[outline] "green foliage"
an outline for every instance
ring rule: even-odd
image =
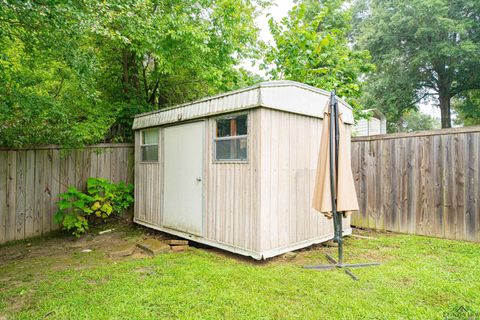
[[[425,97],[435,96],[441,109],[442,127],[450,127],[450,104],[452,98],[467,91],[480,88],[480,23],[480,2],[476,0],[415,0],[411,1],[393,0],[357,0],[355,10],[355,37],[360,48],[370,51],[378,71],[366,79],[364,103],[373,108],[378,108],[384,112],[390,122],[396,122],[408,110],[416,109],[419,102]]]
[[[471,126],[474,125],[480,125],[480,90],[472,90],[459,96],[454,100],[453,107],[457,115],[454,121],[457,125]]]
[[[57,202],[58,210],[54,217],[56,222],[62,225],[62,227],[68,231],[72,230],[72,234],[78,237],[79,236],[88,230],[88,222],[87,218],[93,211],[90,204],[95,200],[92,196],[81,192],[74,187],[69,187],[66,193],[59,194],[60,200]]]
[[[343,7],[344,1],[336,0],[319,1],[309,0],[303,0],[298,3],[280,23],[275,23],[272,19],[268,22],[276,44],[268,48],[263,66],[274,79],[285,79],[298,81],[327,90],[335,89],[338,95],[344,98],[357,109],[361,108],[356,98],[360,97],[361,88],[359,79],[361,75],[372,70],[374,66],[369,63],[370,57],[368,51],[351,49],[348,39],[348,35],[351,30],[351,11]]]
[[[104,220],[108,218],[111,214],[119,214],[129,207],[134,202],[133,193],[133,185],[122,182],[115,184],[105,179],[97,178],[87,178],[87,193],[82,192],[73,187],[69,187],[67,191],[59,195],[60,199],[57,203],[58,207],[58,211],[55,216],[55,221],[63,226],[63,228],[78,237],[89,229],[89,218],[93,215]]]
[[[243,59],[251,59],[257,56],[260,44],[257,40],[258,29],[253,22],[265,0],[201,0],[194,2],[183,0],[118,0],[96,1],[92,0],[64,1],[51,0],[37,1],[12,0],[0,3],[0,145],[14,147],[52,143],[68,146],[79,146],[98,142],[133,140],[131,129],[133,115],[238,87],[252,77],[235,66]]]
[[[0,72],[0,145],[17,147],[27,145],[51,143],[69,145],[96,142],[104,137],[112,121],[113,111],[100,97],[100,92],[96,89],[97,63],[93,50],[88,45],[88,25],[80,23],[82,5],[76,2],[62,3],[51,0],[37,2],[12,0],[2,3],[0,10]]]
[[[415,110],[409,110],[395,123],[388,123],[388,132],[410,132],[426,130],[438,129],[440,128],[440,124],[438,120],[427,114],[425,114]]]
[[[133,202],[133,184],[126,184],[122,181],[117,184],[112,183],[106,179],[96,178],[87,178],[87,193],[93,197],[93,204],[91,208],[98,217],[107,218],[112,212],[119,213],[128,208]]]

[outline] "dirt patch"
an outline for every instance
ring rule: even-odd
[[[151,238],[165,242],[177,237],[149,229],[133,226],[118,225],[110,226],[104,226],[101,230],[114,229],[113,231],[102,234],[98,234],[100,230],[91,230],[89,234],[77,239],[68,236],[52,237],[44,239],[40,238],[30,242],[22,242],[0,247],[0,267],[25,260],[39,257],[48,258],[52,261],[61,261],[65,263],[52,263],[52,270],[62,270],[69,267],[79,270],[92,267],[103,262],[101,261],[86,262],[72,261],[72,257],[92,255],[104,259],[103,263],[114,260],[151,258],[143,250],[135,249],[133,254],[123,257],[110,259],[109,254],[118,247],[132,245],[144,239]],[[272,264],[284,264],[305,265],[315,263],[325,262],[324,253],[336,254],[336,245],[333,241],[329,241],[302,249],[296,251],[296,256],[290,260],[280,256],[260,261],[254,259],[207,246],[190,241],[189,243],[192,247],[204,250],[213,254],[243,263],[259,266],[264,266]],[[376,252],[371,250],[351,252],[351,258],[357,260],[375,261],[388,259],[383,252]],[[371,237],[380,236],[385,234],[362,229],[354,229],[354,233]],[[353,238],[353,241],[369,241],[367,240]]]
[[[375,229],[362,228],[352,227],[352,233],[357,235],[364,236],[370,238],[376,238],[388,236],[393,236],[397,235],[393,232],[389,231],[373,230]]]
[[[94,230],[89,234],[78,239],[63,235],[50,236],[12,243],[0,247],[0,291],[14,288],[19,291],[14,298],[5,301],[5,314],[13,314],[24,308],[35,290],[30,284],[40,281],[50,272],[55,272],[63,270],[82,270],[96,267],[113,261],[108,258],[109,252],[120,245],[134,245],[143,238],[143,232],[133,227],[124,227],[120,226],[114,231],[99,235],[98,230]],[[135,259],[147,257],[139,250],[130,257]],[[98,285],[99,281],[95,280],[87,280],[93,285]]]
[[[30,259],[40,257],[47,258],[45,257],[61,260],[68,259],[74,254],[79,253],[88,254],[95,251],[107,254],[111,249],[122,245],[133,244],[142,239],[142,234],[137,234],[133,235],[127,232],[121,230],[119,231],[114,231],[100,235],[94,233],[85,235],[78,239],[66,236],[57,238],[37,239],[31,242],[23,242],[0,247],[0,267],[26,259]]]

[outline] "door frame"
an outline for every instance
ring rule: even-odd
[[[162,127],[161,142],[161,147],[162,151],[161,156],[162,176],[161,207],[162,213],[161,224],[163,228],[167,228],[175,231],[202,237],[204,236],[205,224],[204,224],[206,216],[205,211],[205,201],[206,179],[206,146],[206,133],[207,119],[191,119],[193,120],[186,121],[179,123],[174,123],[168,124]],[[201,165],[202,169],[201,202],[201,233],[199,234],[188,231],[181,230],[165,225],[165,185],[166,181],[165,176],[165,151],[166,153],[165,144],[165,134],[164,130],[169,128],[174,127],[191,124],[195,123],[202,123],[202,148]]]

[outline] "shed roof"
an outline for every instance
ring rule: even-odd
[[[134,118],[133,130],[144,128],[157,126],[180,121],[184,121],[259,107],[263,107],[288,112],[319,118],[323,118],[323,110],[330,96],[330,92],[301,83],[292,81],[272,81],[270,82],[264,82],[248,87],[168,108],[138,115]],[[345,123],[352,124],[354,123],[353,115],[350,106],[344,101],[339,98],[339,109],[343,116]]]
[[[362,110],[360,111],[370,116],[372,116],[378,119],[382,120],[386,119],[386,117],[380,110],[376,108],[371,108],[373,109],[368,109]]]

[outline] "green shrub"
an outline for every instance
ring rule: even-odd
[[[133,185],[122,182],[115,184],[105,179],[97,178],[87,178],[87,193],[82,192],[73,187],[69,187],[67,191],[59,195],[60,199],[57,203],[58,207],[58,211],[55,215],[55,221],[61,225],[63,229],[67,230],[77,237],[84,233],[88,230],[90,222],[97,218],[105,220],[113,214],[117,214],[121,213],[133,203]]]

